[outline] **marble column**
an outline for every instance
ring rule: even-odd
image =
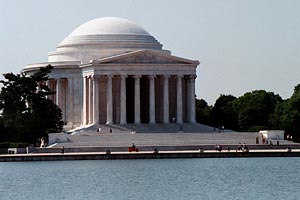
[[[58,105],[57,104],[56,98],[57,96],[56,86],[57,82],[55,78],[54,80],[53,78],[51,86],[52,87],[52,91],[54,91],[55,92],[52,97],[54,104]]]
[[[65,123],[66,121],[66,111],[64,99],[65,99],[65,91],[63,87],[64,87],[64,80],[60,78],[58,80],[57,78],[56,85],[56,103],[60,108],[62,112],[62,119]]]
[[[73,123],[74,119],[73,121],[74,111],[74,103],[73,86],[73,78],[68,78],[67,81],[67,99],[66,97],[67,105],[66,103],[67,107],[67,115],[66,117],[67,121],[67,125],[71,127],[73,126]]]
[[[196,123],[195,112],[196,112],[195,109],[195,83],[196,75],[191,75],[190,78],[190,110],[189,108],[190,112],[190,123]]]
[[[165,123],[169,123],[169,75],[164,75],[164,79],[163,92],[163,122]]]
[[[88,106],[87,101],[88,101],[87,96],[88,91],[87,90],[87,77],[84,77],[83,80],[83,99],[82,106],[83,104],[82,113],[82,121],[83,125],[86,125],[87,123],[87,104]]]
[[[120,124],[125,124],[127,123],[126,114],[126,79],[127,75],[121,75],[121,84],[120,91],[121,89],[120,94],[120,107],[121,111],[120,116]]]
[[[113,110],[112,105],[113,107],[112,91],[112,75],[107,75],[107,117],[106,124],[109,124],[113,123]]]
[[[134,102],[135,108],[135,113],[134,120],[135,124],[139,124],[141,123],[140,120],[140,80],[141,76],[140,75],[136,75],[135,77],[134,75],[135,81],[135,104]]]
[[[185,97],[186,95],[185,102],[185,121],[189,123],[190,123],[190,117],[191,119],[190,114],[191,111],[190,107],[191,109],[190,103],[191,95],[189,94],[191,94],[190,90],[191,92],[190,83],[190,79],[188,75],[184,77],[185,83]]]
[[[88,79],[89,95],[88,93],[89,98],[88,111],[89,115],[88,116],[88,123],[91,124],[93,123],[93,80],[91,76]]]
[[[56,82],[56,103],[61,109],[63,111],[63,90],[62,86],[63,88],[63,83],[62,79],[57,79]]]
[[[55,92],[53,93],[55,94],[49,96],[51,96],[51,100],[54,101],[52,102],[56,104],[56,83],[55,79],[52,79],[50,82],[51,91]]]
[[[51,92],[52,90],[50,84],[51,84],[51,80],[47,80],[46,82],[46,86],[50,89]],[[46,98],[49,99],[53,101],[53,99],[51,99],[51,96],[54,96],[52,95],[47,95]]]
[[[49,85],[50,83],[48,79],[45,83],[46,86],[50,89]],[[49,96],[47,94],[46,99],[49,99]]]
[[[183,113],[182,110],[183,112],[182,103],[182,75],[177,75],[177,123],[183,123],[183,119],[182,117]]]
[[[94,125],[98,125],[99,123],[99,79],[98,77],[94,75],[93,78],[93,123]]]
[[[83,88],[83,84],[84,78],[81,76],[77,76],[79,77],[74,78],[74,91],[76,87],[77,89],[78,87],[78,93],[76,92],[74,92],[74,120],[75,124],[82,125],[83,125],[83,95],[84,97]],[[76,120],[75,118],[76,115]]]
[[[150,124],[154,124],[156,122],[155,119],[155,77],[157,76],[153,75],[150,75],[149,78],[150,85],[149,86],[149,122]]]

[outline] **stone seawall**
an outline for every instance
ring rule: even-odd
[[[77,153],[61,154],[57,153],[45,154],[39,154],[5,155],[0,155],[0,162],[13,162],[36,161],[56,161],[79,160],[106,160],[129,159],[164,159],[197,158],[240,158],[263,157],[300,157],[300,152],[290,152],[284,151],[278,152],[201,152],[178,152],[160,152],[156,154],[152,152],[148,152],[146,153],[142,152],[132,153],[123,153],[125,152],[107,154],[103,152],[99,153]]]
[[[139,151],[152,151],[155,149],[159,149],[159,151],[196,151],[200,149],[201,148],[205,150],[215,150],[215,145],[193,145],[188,146],[138,146]],[[94,147],[90,146],[92,147],[68,147],[64,148],[65,153],[74,153],[95,152],[106,152],[104,151],[109,150],[112,152],[128,152],[128,147],[108,147]],[[290,144],[286,145],[275,146],[265,145],[247,145],[250,150],[264,150],[269,151],[267,150],[285,149],[290,148],[295,149],[299,149],[300,147],[298,144]],[[60,153],[61,151],[61,147],[53,147],[51,148],[39,148],[31,149],[31,151],[29,152],[36,153]],[[237,145],[223,145],[223,150],[227,151],[226,150],[228,146],[232,151],[233,151],[237,149]]]

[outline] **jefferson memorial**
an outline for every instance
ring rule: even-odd
[[[126,19],[111,17],[93,19],[79,26],[57,46],[55,51],[48,52],[48,62],[29,64],[21,71],[29,74],[34,72],[41,67],[51,64],[53,69],[46,84],[52,90],[57,92],[49,98],[61,108],[66,128],[71,128],[101,124],[134,124],[147,123],[151,124],[160,123],[195,123],[195,85],[196,71],[199,61],[173,56],[169,50],[164,50],[161,43],[140,26]]]

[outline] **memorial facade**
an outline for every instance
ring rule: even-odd
[[[167,50],[162,49],[162,45],[149,33],[133,22],[120,18],[107,17],[92,20],[83,24],[76,29],[57,46],[56,50],[48,54],[48,62],[29,64],[22,71],[30,74],[41,67],[51,64],[53,69],[49,76],[47,84],[51,90],[56,91],[56,94],[49,97],[61,108],[66,128],[71,128],[89,125],[106,124],[173,123],[195,123],[195,85],[196,71],[199,61],[191,60],[174,56]]]

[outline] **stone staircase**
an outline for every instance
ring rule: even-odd
[[[62,142],[55,145],[54,148],[59,152],[61,147],[68,148],[68,152],[85,151],[105,151],[105,149],[114,149],[114,151],[126,151],[127,147],[132,145],[132,143],[144,150],[149,150],[156,148],[168,150],[199,148],[199,146],[205,146],[205,148],[214,148],[215,144],[220,144],[226,146],[231,145],[235,148],[238,143],[245,143],[248,145],[255,145],[256,137],[260,137],[262,135],[257,132],[239,132],[227,131],[219,133],[219,131],[211,127],[199,124],[182,124],[182,131],[180,131],[180,126],[177,124],[143,124],[135,125],[131,124],[121,125],[105,125],[101,125],[81,128],[67,132],[67,142]],[[290,145],[290,142],[286,141],[280,141],[280,145]],[[36,151],[51,151],[52,148],[45,148]],[[101,133],[97,133],[97,129],[101,126]],[[133,135],[132,133],[132,128],[136,131]],[[273,141],[274,145],[277,141]],[[258,145],[262,147],[266,145]],[[110,134],[110,129],[112,130]]]
[[[90,135],[101,134],[110,133],[110,132],[115,133],[131,133],[131,130],[124,127],[122,127],[117,125],[113,125],[99,124],[101,125],[86,127],[82,127],[78,129],[67,131],[66,133],[73,135],[78,134]],[[97,131],[98,128],[102,128],[101,129],[100,133],[98,132]]]
[[[213,132],[213,128],[205,125],[199,124],[189,124],[185,123],[183,124],[141,124],[137,126],[136,127],[136,131],[139,133],[176,133],[180,132],[187,133],[209,133]]]
[[[101,133],[132,133],[133,130],[137,133],[180,133],[178,132],[187,133],[211,133],[216,131],[211,127],[205,125],[199,124],[191,124],[185,123],[183,124],[130,124],[123,124],[125,125],[117,124],[100,124],[100,125],[83,128],[76,130],[72,130],[67,132],[67,133],[74,134],[82,133],[87,134],[96,134],[99,127],[101,127]]]
[[[55,145],[54,148],[46,148],[38,149],[34,152],[44,153],[43,152],[59,152],[62,147],[66,148],[66,152],[93,152],[104,151],[108,149],[115,151],[127,151],[127,147],[131,146],[133,143],[142,150],[152,150],[157,147],[161,150],[175,150],[196,149],[201,147],[207,149],[214,149],[215,144],[221,144],[224,148],[230,145],[232,149],[236,149],[239,142],[242,143],[253,146],[257,149],[264,148],[274,148],[267,145],[255,145],[255,139],[261,135],[257,132],[233,132],[211,133],[159,133],[139,133],[133,134],[127,130],[115,129],[113,133],[109,133],[109,126],[102,127],[106,131],[100,134],[96,132],[96,127],[91,127],[88,131],[84,130],[73,135],[67,134],[68,139],[67,142],[62,142]],[[282,140],[280,142],[280,148],[286,148],[287,145],[296,145],[291,142]],[[277,141],[273,141],[274,145]]]

